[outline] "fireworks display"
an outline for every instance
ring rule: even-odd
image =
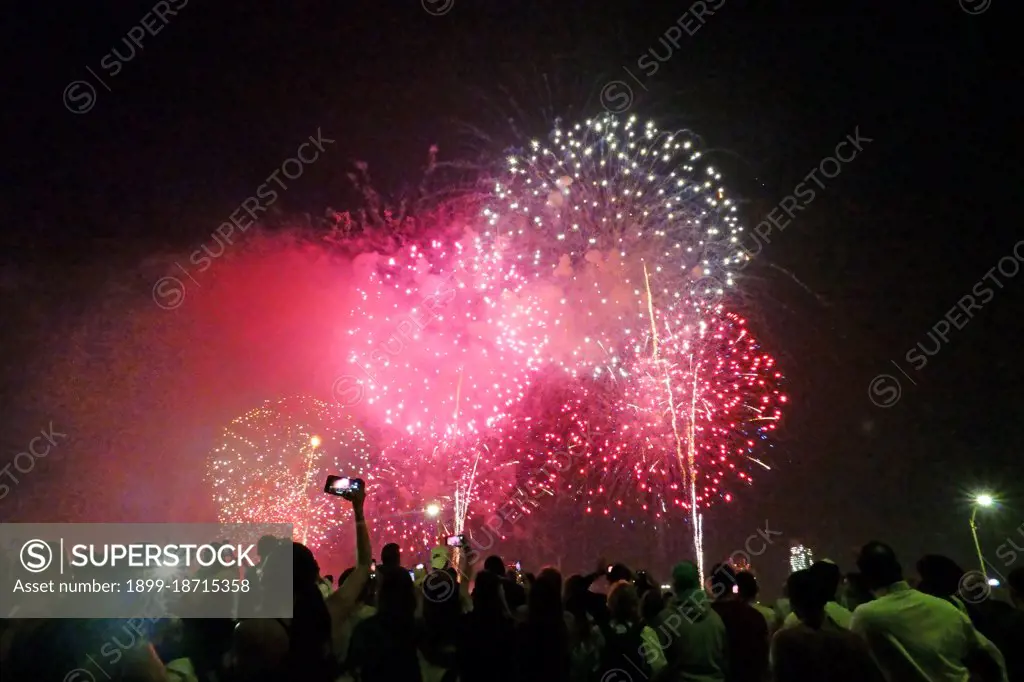
[[[212,484],[222,523],[293,523],[294,539],[315,548],[341,527],[349,515],[341,509],[338,499],[322,492],[327,475],[354,472],[370,484],[374,480],[369,446],[362,431],[337,406],[309,398],[288,398],[261,406],[232,421],[221,435],[219,445],[211,452],[207,477]]]
[[[342,404],[303,403],[301,414],[272,405],[234,421],[212,459],[211,473],[224,514],[232,520],[306,519],[303,532],[316,541],[332,530],[315,487],[327,473],[374,472],[381,533],[411,549],[429,546],[441,533],[462,532],[469,519],[495,511],[516,495],[571,493],[581,511],[619,522],[685,520],[692,526],[698,563],[702,562],[702,508],[731,500],[735,487],[750,485],[755,468],[769,468],[759,452],[783,414],[782,374],[735,311],[733,268],[748,256],[738,246],[742,228],[718,170],[704,160],[699,138],[687,131],[663,132],[650,123],[604,115],[570,127],[557,126],[545,143],[536,141],[509,152],[476,216],[462,216],[463,223],[413,236],[388,252],[363,253],[348,263],[356,296],[337,310],[345,330],[337,335],[334,353],[345,380]],[[372,459],[362,434],[343,413],[349,409],[372,433],[377,454]],[[238,496],[237,472],[271,494]],[[557,455],[569,463],[554,470],[542,466]],[[314,468],[317,474],[312,487],[303,482]],[[324,439],[319,448],[309,445],[314,434]],[[533,506],[513,504],[529,514]]]
[[[694,316],[735,284],[730,268],[747,255],[737,247],[740,231],[735,206],[720,183],[721,173],[703,162],[696,137],[685,131],[674,133],[661,132],[651,123],[640,126],[634,116],[624,122],[608,114],[567,129],[556,128],[550,135],[550,147],[534,140],[526,151],[509,155],[507,174],[495,183],[495,202],[484,210],[490,239],[523,276],[518,296],[531,303],[530,312],[546,320],[544,337],[532,340],[573,376],[588,372],[617,371],[624,354],[633,353],[650,327],[648,316],[652,303],[659,311],[684,310]],[[649,269],[655,300],[651,302],[644,275],[645,264]]]
[[[382,454],[377,466],[378,523],[382,534],[406,549],[414,551],[435,545],[442,536],[464,532],[467,523],[475,517],[487,518],[514,491],[522,462],[501,446],[500,431],[496,430],[491,438],[481,439],[477,437],[428,439],[404,438],[392,444]]]
[[[533,320],[510,293],[516,273],[506,271],[497,252],[482,250],[480,240],[470,235],[449,245],[433,239],[424,246],[412,245],[387,258],[375,255],[357,259],[358,302],[347,313],[347,366],[366,403],[361,408],[368,418],[403,437],[419,436],[429,441],[486,432],[507,413],[526,387],[534,367],[536,350],[520,339],[520,331]]]
[[[723,311],[720,305],[692,329],[684,327],[680,333],[661,341],[660,357],[636,357],[631,372],[612,381],[585,380],[578,383],[578,395],[563,403],[563,423],[569,423],[571,432],[581,434],[576,469],[568,482],[577,491],[585,512],[607,516],[625,525],[648,515],[658,520],[691,513],[691,501],[687,485],[691,442],[695,466],[695,500],[698,507],[732,499],[728,484],[750,485],[749,464],[768,469],[755,452],[778,424],[786,398],[778,388],[783,377],[738,316]],[[677,436],[683,450],[677,451]]]

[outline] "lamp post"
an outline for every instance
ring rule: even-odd
[[[977,529],[976,518],[979,508],[990,508],[994,503],[994,498],[989,494],[982,493],[974,496],[970,521],[972,536],[974,542],[980,565],[982,574],[987,577],[987,573],[986,566],[977,533]]]
[[[435,519],[435,537],[440,538],[440,525],[439,516],[442,509],[439,503],[434,502],[427,505],[425,509],[425,513],[427,517]]]

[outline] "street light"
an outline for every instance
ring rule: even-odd
[[[979,508],[988,508],[993,506],[995,501],[992,495],[985,493],[974,495],[970,521],[970,525],[973,539],[983,575],[987,575],[986,566],[977,533],[976,516]]]
[[[441,507],[438,503],[434,502],[427,505],[425,509],[425,513],[428,517],[436,520],[435,527],[435,537],[440,537],[440,523],[438,518],[441,511]]]

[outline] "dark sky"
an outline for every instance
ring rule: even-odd
[[[445,159],[502,149],[511,126],[543,136],[553,115],[570,119],[601,111],[601,89],[612,80],[630,81],[636,96],[630,111],[696,130],[714,150],[744,201],[744,223],[755,226],[844,138],[858,129],[871,141],[783,232],[776,230],[745,278],[745,307],[786,370],[793,399],[774,458],[778,467],[726,511],[711,512],[708,523],[712,552],[727,553],[765,521],[849,566],[851,548],[871,538],[891,540],[908,562],[928,550],[970,561],[967,491],[989,486],[1008,502],[981,531],[990,552],[1022,522],[1020,310],[1024,301],[1024,275],[999,277],[1003,285],[919,372],[903,356],[931,330],[1024,236],[1020,215],[1009,206],[1020,193],[1019,60],[1011,61],[997,27],[1010,21],[1010,1],[994,0],[984,12],[969,14],[954,0],[930,2],[749,3],[727,0],[699,26],[684,3],[458,1],[442,16],[431,16],[417,0],[377,2],[191,0],[112,77],[101,61],[141,19],[152,3],[27,5],[7,22],[6,155],[2,296],[37,323],[5,330],[5,395],[12,404],[30,398],[45,406],[47,390],[18,373],[48,325],[54,300],[89,298],[89,283],[75,281],[76,264],[140,259],[153,249],[192,249],[305,137],[319,127],[340,146],[283,204],[287,210],[318,212],[349,199],[344,178],[352,159],[366,160],[380,185],[394,189],[415,180],[429,144],[438,144]],[[659,40],[677,20],[690,27],[655,73],[645,76],[636,62],[651,48],[667,55]],[[884,372],[903,382],[901,400],[884,410],[869,401],[868,383]],[[61,101],[66,86],[77,79],[91,83],[98,96],[90,111],[75,115]],[[10,454],[34,430],[13,417],[4,428]],[[492,136],[492,148],[465,133],[471,126]],[[783,550],[763,561],[782,563]]]

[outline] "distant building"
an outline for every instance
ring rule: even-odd
[[[791,571],[794,572],[810,568],[813,563],[813,554],[811,549],[802,544],[792,544],[790,550],[790,563]]]

